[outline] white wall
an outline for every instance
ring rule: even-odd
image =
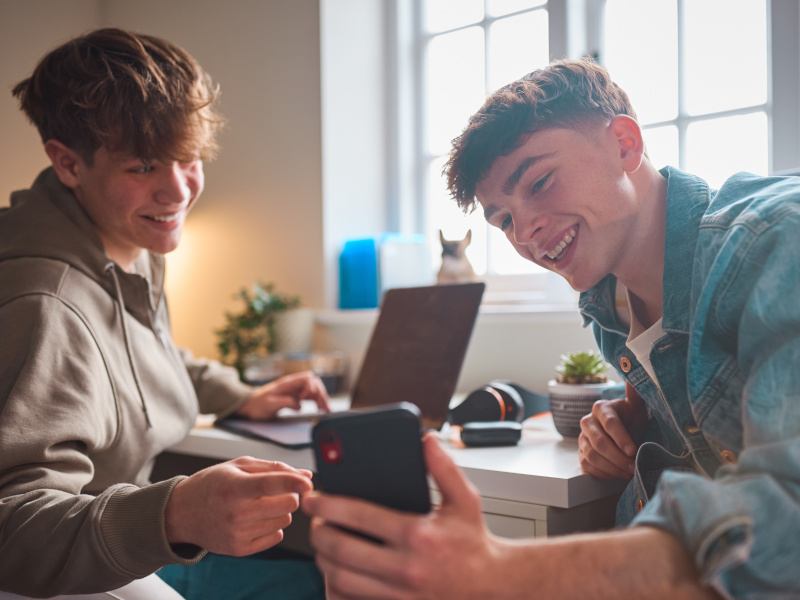
[[[386,2],[371,0],[320,0],[320,19],[322,118],[324,223],[326,273],[326,307],[338,306],[337,257],[345,240],[379,234],[386,229],[387,162],[385,138],[388,134],[387,117],[387,80],[384,38]]]
[[[467,392],[483,385],[493,379],[508,379],[537,391],[545,392],[548,379],[553,379],[561,355],[568,352],[597,349],[591,330],[582,328],[580,315],[575,311],[531,313],[494,313],[482,310],[476,322],[457,386],[457,391]],[[377,316],[377,311],[351,311],[343,313],[322,313],[318,318],[321,325],[318,330],[317,347],[321,350],[342,350],[349,360],[349,386],[357,375]]]

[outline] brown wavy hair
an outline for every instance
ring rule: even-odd
[[[462,134],[453,140],[449,159],[444,168],[450,194],[466,213],[475,207],[475,189],[497,159],[512,152],[523,143],[527,135],[539,130],[554,127],[579,128],[582,124],[607,121],[617,115],[624,114],[636,118],[636,114],[627,95],[610,77],[606,70],[588,58],[575,60],[558,60],[541,69],[534,71],[494,92],[471,118]]]
[[[48,53],[37,65],[32,75],[15,86],[12,93],[19,101],[20,107],[38,130],[43,142],[54,139],[77,151],[90,166],[95,152],[100,147],[148,160],[170,160],[189,161],[196,158],[211,159],[217,151],[216,135],[223,121],[214,108],[220,91],[206,72],[187,51],[162,39],[112,28],[104,28],[73,39]]]

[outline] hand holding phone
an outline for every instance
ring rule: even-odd
[[[423,514],[429,512],[431,507],[426,468],[422,451],[419,408],[406,402],[365,410],[324,415],[312,430],[312,437],[316,466],[315,484],[321,491],[332,494],[357,497],[398,510]]]

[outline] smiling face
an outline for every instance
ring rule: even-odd
[[[96,151],[91,166],[83,161],[79,155],[63,147],[49,150],[61,182],[71,189],[94,224],[108,256],[125,269],[129,268],[143,250],[164,254],[178,247],[185,218],[204,188],[203,162],[199,159],[189,162],[148,162],[125,155],[115,154],[102,147]]]
[[[641,165],[641,140],[634,139],[639,132],[628,117],[616,117],[608,123],[582,125],[579,129],[549,128],[530,134],[518,148],[496,160],[476,188],[476,195],[488,222],[501,229],[518,252],[525,258],[564,277],[575,290],[586,291],[610,273],[616,273],[631,252],[630,234],[637,226],[639,202],[630,174]]]

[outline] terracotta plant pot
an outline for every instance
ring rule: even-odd
[[[604,383],[586,384],[570,384],[560,383],[551,379],[548,383],[548,391],[552,416],[557,431],[565,438],[576,438],[580,433],[580,419],[591,411],[593,403],[602,398],[605,392],[610,389],[618,386],[617,382],[609,381]]]

